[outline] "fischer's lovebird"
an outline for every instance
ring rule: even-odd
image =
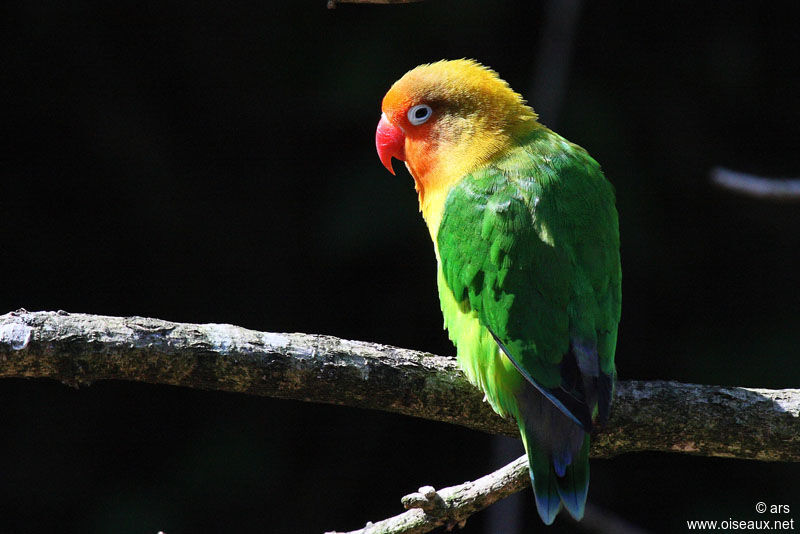
[[[493,71],[470,59],[423,64],[403,75],[385,95],[375,139],[380,160],[392,174],[391,158],[404,161],[414,180],[421,211],[432,238],[438,266],[438,292],[445,325],[457,351],[457,361],[471,383],[479,387],[496,413],[516,419],[527,454],[537,510],[545,524],[551,524],[563,506],[577,520],[583,516],[588,487],[590,432],[608,420],[616,375],[614,359],[621,304],[621,276],[618,222],[613,186],[606,180],[597,162],[584,150],[537,122],[536,112]]]

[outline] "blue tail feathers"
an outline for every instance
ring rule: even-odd
[[[588,490],[589,476],[589,436],[586,434],[584,443],[577,456],[567,468],[563,477],[557,477],[558,492],[562,502],[567,510],[574,519],[579,520],[583,517],[584,513]]]
[[[538,448],[528,446],[529,473],[531,477],[537,509],[542,520],[546,525],[551,525],[554,521],[556,516],[562,507],[562,500],[559,494],[557,479],[549,460],[545,454]]]

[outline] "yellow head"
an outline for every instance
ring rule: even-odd
[[[381,161],[392,173],[391,160],[392,156],[405,162],[414,179],[424,215],[431,196],[440,197],[463,175],[498,157],[520,137],[538,125],[535,114],[518,93],[514,92],[495,72],[473,60],[462,59],[421,65],[407,73],[393,85],[383,99],[381,120],[376,135],[376,144]]]

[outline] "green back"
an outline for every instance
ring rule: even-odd
[[[565,356],[572,351],[582,372],[593,366],[609,378],[608,387],[613,383],[617,325],[620,317],[621,285],[618,224],[613,188],[602,174],[598,164],[584,150],[543,127],[533,132],[523,143],[489,165],[464,177],[449,193],[437,237],[440,264],[440,292],[446,324],[457,324],[456,314],[469,313],[494,334],[521,369],[545,388],[575,389],[575,372],[562,366]],[[464,354],[459,349],[459,358],[485,358],[484,353]],[[446,305],[443,292],[451,294],[458,307]],[[596,413],[596,396],[588,409]],[[464,333],[451,332],[451,337],[464,337]],[[610,391],[601,400],[610,404]],[[498,403],[486,392],[494,406]],[[486,336],[475,331],[474,336]]]

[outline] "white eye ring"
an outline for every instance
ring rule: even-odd
[[[425,104],[414,105],[407,113],[407,117],[410,123],[415,126],[425,123],[432,115],[432,108]]]

